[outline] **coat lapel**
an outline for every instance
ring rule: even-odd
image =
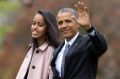
[[[80,45],[79,43],[81,36],[79,35],[73,43],[69,49],[69,50],[66,55],[66,57],[69,55],[71,55],[75,49],[76,48]]]
[[[79,43],[81,40],[81,36],[79,35],[76,39],[72,45],[69,49],[69,50],[66,55],[65,62],[65,70],[67,66],[73,53],[75,53],[73,52],[77,50],[74,50],[78,47],[79,47],[80,44]]]

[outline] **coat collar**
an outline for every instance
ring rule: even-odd
[[[39,49],[43,52],[47,49],[49,45],[48,44],[46,41],[45,43],[38,48]]]
[[[68,42],[65,38],[65,45],[67,43],[71,46],[79,35],[79,32],[77,32],[77,34],[69,41]]]

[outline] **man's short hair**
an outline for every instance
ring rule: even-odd
[[[58,14],[62,13],[69,12],[73,15],[71,16],[75,16],[77,19],[78,16],[77,11],[71,8],[62,8],[64,9],[60,9],[58,12]]]

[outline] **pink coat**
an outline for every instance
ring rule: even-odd
[[[50,63],[53,55],[54,49],[52,46],[48,45],[48,43],[46,42],[38,48],[36,48],[33,54],[33,57],[32,54],[32,47],[31,47],[26,56],[22,64],[18,73],[16,77],[16,79],[24,79],[24,77],[27,71],[28,67],[29,67],[28,75],[27,79],[52,79],[52,72],[50,67]]]

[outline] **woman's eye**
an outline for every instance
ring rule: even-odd
[[[44,26],[44,23],[38,23],[39,28],[40,27]]]
[[[37,23],[33,22],[32,21],[32,25],[35,25]]]

